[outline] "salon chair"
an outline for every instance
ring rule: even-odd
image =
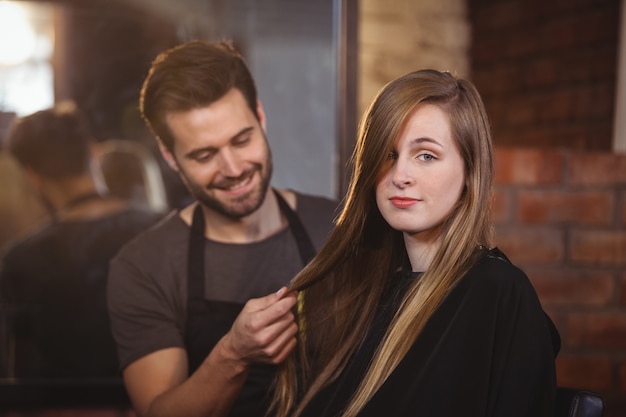
[[[588,391],[563,387],[558,387],[556,397],[556,410],[555,417],[602,417],[604,413],[604,403],[602,397],[595,393]]]

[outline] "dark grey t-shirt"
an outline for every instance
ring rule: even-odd
[[[172,212],[163,221],[125,246],[111,264],[109,277],[108,300],[113,332],[117,345],[121,368],[154,351],[170,347],[184,347],[187,298],[187,256],[189,228],[180,218],[177,212]],[[262,241],[249,244],[230,244],[208,241],[205,246],[205,262],[206,268],[205,297],[210,300],[244,303],[251,298],[263,297],[286,285],[302,267],[297,245],[290,230],[285,229]],[[337,203],[329,199],[297,193],[297,212],[316,248],[320,248],[328,237],[336,214]]]

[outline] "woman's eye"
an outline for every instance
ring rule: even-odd
[[[428,153],[425,153],[418,155],[418,159],[426,162],[430,162],[437,159],[434,155]]]
[[[394,152],[389,152],[387,156],[388,161],[389,160],[393,160],[397,159],[397,154]]]

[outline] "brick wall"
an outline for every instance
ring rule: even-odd
[[[472,77],[482,95],[491,118],[497,144],[515,146],[550,146],[607,151],[611,150],[616,78],[617,50],[619,35],[620,0],[509,0],[503,1],[481,0],[468,0],[473,39],[470,56]]]
[[[70,408],[51,408],[43,410],[36,409],[0,411],[0,416],[3,417],[138,417],[132,410],[126,408],[122,409],[90,407],[86,408],[80,407],[74,407]]]
[[[557,362],[558,385],[589,389],[601,393],[607,403],[606,417],[626,416],[626,155],[557,149],[553,150],[498,147],[496,151],[496,191],[494,202],[497,244],[529,275],[546,310],[553,319],[561,334],[562,346]]]
[[[395,0],[391,2],[387,0],[359,0],[358,65],[358,115],[361,115],[376,93],[388,82],[397,77],[414,70],[422,68],[430,68],[449,71],[464,77],[469,77],[469,53],[471,38],[471,30],[468,14],[466,0]]]

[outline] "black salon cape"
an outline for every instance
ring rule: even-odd
[[[412,347],[396,369],[359,415],[377,417],[421,416],[428,417],[541,417],[554,416],[555,378],[555,357],[560,347],[560,338],[552,322],[544,312],[533,288],[526,275],[510,263],[500,251],[495,249],[485,253],[483,257],[451,292],[431,318]],[[384,302],[364,343],[352,359],[339,379],[317,395],[306,409],[304,417],[334,417],[340,414],[363,377],[367,364],[411,279],[417,279],[415,274],[398,274],[395,295]]]

